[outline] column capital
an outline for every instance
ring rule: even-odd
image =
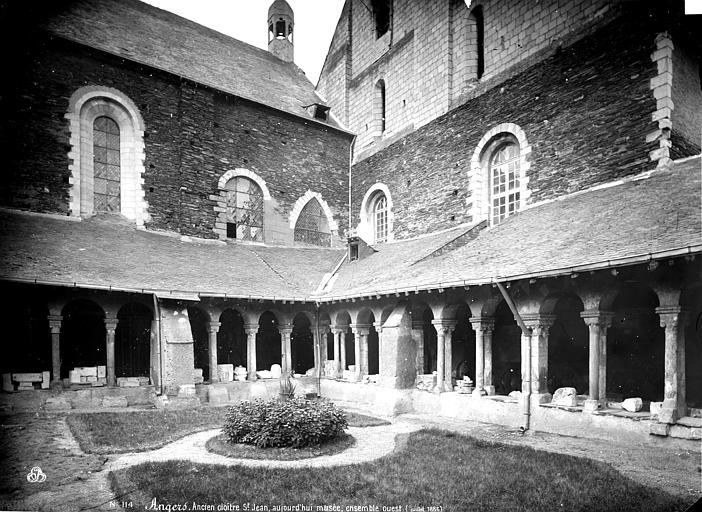
[[[346,332],[347,328],[347,326],[333,325],[331,326],[330,327],[331,331],[335,336],[338,334],[342,334]]]
[[[377,321],[373,323],[373,327],[375,328],[376,332],[380,333],[382,330],[383,323],[379,321]]]
[[[371,325],[369,324],[350,324],[350,326],[354,335],[369,335]]]
[[[105,316],[104,321],[105,327],[107,331],[112,333],[113,335],[119,322],[119,319],[115,316]]]
[[[285,335],[290,336],[293,330],[293,328],[292,324],[282,324],[278,326],[278,330],[281,335]]]
[[[655,312],[659,315],[660,321],[660,326],[664,328],[668,327],[675,328],[679,325],[685,325],[687,318],[687,311],[678,306],[663,306],[655,308]]]
[[[207,322],[208,332],[212,334],[216,334],[218,332],[221,325],[221,322],[215,321],[210,321],[208,323]]]
[[[437,319],[430,321],[435,328],[437,332],[442,331],[444,334],[453,332],[457,324],[457,321],[450,319]]]
[[[63,317],[60,315],[48,315],[48,320],[50,329],[52,333],[60,333]]]
[[[611,311],[591,310],[585,310],[580,313],[580,315],[586,325],[591,326],[595,326],[609,328],[615,315],[615,313]]]
[[[494,331],[495,323],[495,318],[488,316],[481,317],[470,317],[470,323],[474,331],[490,332]]]
[[[245,333],[248,335],[252,335],[257,334],[259,329],[259,325],[257,324],[245,324],[244,327]]]

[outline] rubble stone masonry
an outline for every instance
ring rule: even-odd
[[[656,129],[652,116],[658,106],[649,84],[658,71],[650,56],[655,48],[655,29],[620,17],[604,28],[560,51],[424,126],[353,166],[352,197],[353,225],[357,224],[361,198],[374,183],[381,182],[388,186],[393,200],[395,237],[400,239],[450,227],[459,223],[482,221],[470,217],[472,202],[487,199],[469,196],[468,174],[472,154],[483,135],[498,124],[513,123],[523,130],[531,147],[530,167],[526,174],[530,194],[529,203],[539,202],[654,168],[648,153],[657,148],[657,141],[646,141],[646,135]]]
[[[216,202],[209,197],[217,192],[218,179],[230,169],[243,168],[255,173],[265,181],[275,202],[274,217],[265,221],[276,243],[292,243],[292,231],[288,226],[288,217],[295,202],[309,190],[320,193],[329,205],[342,233],[346,226],[349,135],[319,124],[201,86],[190,81],[70,42],[38,34],[18,53],[12,87],[5,86],[1,103],[3,122],[0,138],[5,158],[3,182],[0,188],[0,206],[63,214],[69,214],[69,126],[65,117],[70,96],[81,86],[92,85],[117,88],[135,103],[144,120],[145,170],[143,186],[151,220],[147,227],[170,230],[198,237],[215,238]]]

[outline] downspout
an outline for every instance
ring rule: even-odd
[[[156,315],[157,335],[157,340],[159,351],[159,395],[163,395],[164,393],[163,367],[164,368],[162,337],[162,322],[160,306],[156,294],[152,294],[153,299],[154,313]]]
[[[348,184],[348,219],[347,236],[351,235],[352,209],[352,170],[353,156],[357,135],[354,134],[353,138],[350,145],[349,152]]]
[[[526,367],[523,372],[526,378],[522,385],[522,389],[526,388],[526,392],[522,391],[522,407],[523,423],[520,429],[525,432],[530,429],[531,403],[532,357],[531,356],[531,341],[532,329],[527,327],[520,315],[514,303],[503,284],[499,281],[495,281],[496,284],[515,319],[522,331],[522,335],[528,337],[529,341],[526,348],[526,361],[523,361]]]
[[[322,356],[322,340],[320,332],[319,319],[319,304],[315,302],[315,320],[316,324],[317,340],[317,348],[316,346],[318,366],[316,371],[317,375],[317,398],[321,397],[321,382],[322,368],[323,362],[321,358]]]

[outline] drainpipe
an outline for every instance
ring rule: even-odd
[[[156,294],[152,294],[153,299],[154,313],[156,316],[157,334],[157,338],[159,350],[159,395],[164,395],[164,388],[163,369],[164,367],[162,337],[162,322],[160,306]]]
[[[317,352],[317,356],[318,366],[316,371],[317,377],[317,397],[319,398],[321,395],[321,380],[322,368],[323,362],[321,358],[323,353],[322,348],[322,340],[320,332],[319,319],[319,304],[315,302],[315,320],[316,324],[317,340],[317,346],[315,349]]]
[[[528,336],[529,340],[526,349],[526,357],[524,373],[526,377],[526,386],[522,383],[522,389],[526,388],[526,392],[522,391],[522,407],[523,423],[520,429],[524,431],[529,430],[530,426],[531,385],[532,373],[531,341],[532,329],[528,328],[521,317],[514,303],[503,284],[499,281],[495,281],[496,284],[515,319],[521,329],[524,336]]]
[[[348,217],[347,236],[351,234],[352,211],[352,170],[353,156],[357,135],[354,134],[353,138],[350,145],[349,152],[348,182]]]

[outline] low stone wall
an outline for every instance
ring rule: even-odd
[[[7,412],[34,412],[42,410],[49,412],[56,411],[64,411],[72,409],[86,409],[107,407],[152,406],[156,396],[156,392],[153,386],[130,387],[132,388],[93,387],[77,390],[45,390],[25,391],[13,393],[3,393],[0,397],[0,407]]]

